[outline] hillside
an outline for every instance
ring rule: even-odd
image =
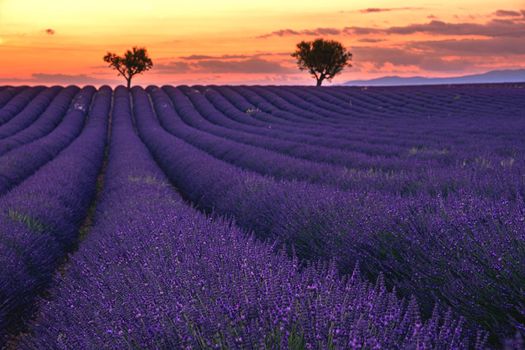
[[[343,85],[352,86],[391,86],[414,85],[436,85],[459,84],[474,84],[497,83],[520,83],[525,82],[525,69],[518,69],[516,70],[499,70],[491,71],[481,74],[468,75],[462,76],[438,78],[421,77],[419,76],[411,77],[389,76],[367,80],[354,80],[348,81]]]

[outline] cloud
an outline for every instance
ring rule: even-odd
[[[376,68],[380,68],[386,64],[389,63],[400,66],[408,66],[419,65],[424,58],[419,54],[415,54],[403,48],[393,48],[369,46],[362,46],[360,47],[354,47],[352,51],[355,59],[362,63],[367,62],[373,64]]]
[[[373,13],[388,12],[397,11],[416,10],[421,10],[424,8],[412,7],[402,7],[398,8],[369,8],[358,10],[359,13],[366,14]]]
[[[49,35],[53,35],[57,32],[55,30],[51,28],[48,28],[44,30],[45,33]]]
[[[120,81],[109,79],[102,79],[83,74],[77,75],[45,73],[33,73],[30,78],[25,79],[23,78],[1,78],[0,82],[7,82],[29,84],[41,84],[48,85],[52,84],[67,85],[114,85],[120,82]]]
[[[497,37],[499,38],[479,39],[465,39],[459,40],[455,39],[447,40],[425,41],[412,42],[406,45],[408,49],[424,50],[435,55],[446,55],[469,56],[483,56],[498,57],[512,55],[525,55],[525,47],[523,38],[515,38]]]
[[[352,50],[355,61],[359,66],[363,66],[378,70],[394,67],[416,68],[425,71],[443,72],[464,71],[476,68],[484,68],[488,66],[498,66],[504,56],[506,62],[522,62],[525,57],[525,46],[522,38],[508,37],[496,37],[480,39],[455,39],[424,41],[413,41],[402,44],[396,47],[354,46]]]
[[[373,65],[373,67],[379,70],[387,66],[394,66],[417,67],[424,70],[440,72],[453,71],[460,71],[472,66],[472,62],[461,59],[445,59],[440,56],[432,55],[425,53],[407,49],[403,47],[397,48],[370,47],[364,46],[362,47],[355,47],[353,50],[354,56],[362,64],[368,63]]]
[[[375,38],[362,38],[357,40],[358,42],[369,43],[374,43],[381,42],[385,41],[385,39]]]
[[[392,9],[386,8],[369,8],[365,9],[359,10],[360,13],[372,13],[383,12],[387,12],[392,11]]]
[[[498,20],[496,19],[484,24],[468,23],[448,23],[441,21],[435,20],[423,25],[417,25],[417,24],[404,27],[392,27],[389,32],[399,34],[410,34],[420,32],[431,34],[450,35],[476,35],[493,37],[504,36],[510,36],[521,37],[525,36],[525,27],[520,23],[515,22],[511,20]]]
[[[21,78],[14,78],[4,77],[0,77],[0,83],[5,84],[21,84],[28,83],[28,81],[26,78],[25,80]]]
[[[226,55],[213,56],[209,55],[195,55],[183,56],[179,57],[180,59],[187,60],[201,60],[222,59],[242,59],[251,58],[257,56],[261,56],[259,55],[230,55],[226,54]]]
[[[334,28],[316,28],[318,29],[310,30],[306,30],[302,31],[302,34],[305,35],[316,35],[314,36],[321,35],[337,35],[341,33],[342,32],[338,29]]]
[[[93,77],[83,74],[76,75],[60,74],[37,73],[33,73],[31,81],[38,83],[48,84],[50,83],[66,85],[72,84],[79,85],[96,85],[113,84],[117,81],[109,79],[102,79]]]
[[[497,10],[494,14],[495,16],[500,17],[520,17],[523,15],[522,12],[518,11],[506,10]]]
[[[279,63],[255,58],[237,61],[211,60],[201,61],[196,64],[197,69],[204,72],[215,73],[245,73],[243,74],[255,73],[259,74],[264,73],[279,73],[284,74],[293,72],[292,70],[283,66]]]
[[[397,26],[386,28],[358,27],[348,27],[344,28],[345,32],[358,35],[379,34],[388,34],[407,35],[421,33],[440,35],[475,35],[493,37],[503,36],[512,37],[525,37],[525,27],[522,22],[508,19],[494,19],[484,24],[470,23],[449,23],[437,20],[433,20],[428,23],[420,24],[412,24],[404,26]]]
[[[257,38],[261,38],[263,39],[268,38],[273,36],[277,36],[281,37],[286,36],[290,36],[301,35],[300,31],[296,31],[291,29],[282,29],[280,30],[274,31],[270,33],[265,34],[258,36],[257,37]]]
[[[174,74],[197,73],[216,74],[231,73],[254,74],[287,74],[295,71],[276,62],[253,57],[247,59],[235,60],[228,56],[222,59],[209,59],[215,56],[208,56],[194,55],[183,58],[187,61],[173,61],[166,64],[157,64],[154,69],[161,74]],[[195,57],[192,61],[188,62],[191,57]]]
[[[373,35],[408,35],[422,33],[436,35],[463,36],[469,36],[473,35],[491,37],[525,37],[525,25],[521,19],[506,19],[494,19],[484,24],[464,22],[460,23],[451,23],[438,20],[432,20],[427,23],[413,24],[383,28],[373,27],[345,27],[341,29],[335,28],[322,28],[297,30],[291,29],[282,29],[258,36],[257,38],[268,38],[276,36],[280,37],[289,36],[312,36],[335,35],[347,34],[360,36]]]
[[[289,29],[282,29],[258,36],[256,38],[264,39],[275,36],[281,37],[288,36],[312,36],[333,35],[337,35],[342,34],[343,31],[341,29],[333,28],[317,28],[313,29],[305,29],[300,31]]]
[[[155,64],[153,68],[153,70],[159,73],[164,74],[182,74],[186,73],[191,72],[192,68],[192,65],[186,62],[175,61],[164,64]]]

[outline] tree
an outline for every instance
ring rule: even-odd
[[[295,57],[300,70],[307,70],[316,80],[318,86],[322,85],[323,80],[327,79],[329,81],[343,70],[345,66],[351,67],[351,63],[349,62],[352,58],[352,54],[344,48],[342,44],[336,41],[332,40],[317,39],[312,42],[301,41],[297,46],[296,50],[291,57]]]
[[[131,80],[134,75],[142,73],[152,68],[153,64],[145,48],[141,48],[133,47],[132,50],[127,50],[123,56],[119,56],[114,53],[108,52],[103,58],[105,62],[109,63],[109,67],[118,71],[127,81],[127,88],[130,89],[131,85]]]

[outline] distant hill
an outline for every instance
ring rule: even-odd
[[[514,70],[495,70],[480,74],[468,75],[456,77],[432,78],[418,76],[412,77],[387,76],[379,78],[367,80],[356,80],[348,81],[343,85],[358,86],[387,86],[410,85],[427,85],[450,84],[464,84],[487,83],[508,83],[525,82],[525,69],[518,69]]]

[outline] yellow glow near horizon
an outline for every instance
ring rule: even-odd
[[[398,1],[388,0],[366,1],[362,0],[292,1],[273,0],[257,1],[235,0],[205,0],[183,1],[156,0],[146,1],[133,0],[123,1],[92,0],[84,2],[65,0],[0,0],[0,52],[4,63],[0,68],[0,79],[30,77],[32,73],[83,74],[109,77],[112,73],[102,69],[101,57],[107,49],[119,53],[133,45],[146,46],[156,62],[168,62],[194,54],[216,56],[238,54],[252,55],[258,52],[277,53],[292,51],[296,42],[314,37],[306,36],[273,37],[266,39],[256,39],[261,35],[284,29],[289,29],[298,31],[319,28],[342,28],[351,26],[381,28],[428,22],[433,18],[449,22],[486,23],[494,12],[499,9],[520,11],[525,8],[525,2],[514,0],[490,0],[481,2],[473,0],[431,2],[419,0]],[[409,37],[398,38],[394,35],[370,45],[378,47],[395,47],[408,40],[433,39],[430,35],[415,34]],[[354,35],[333,36],[348,46],[363,45]],[[289,67],[294,63],[288,56],[266,58],[279,62]],[[367,8],[398,9],[394,11],[364,14],[359,11]],[[369,64],[363,63],[357,75],[363,77],[374,73],[365,69]],[[398,67],[398,70],[414,73],[426,73],[422,69]],[[223,74],[217,81],[229,81],[227,75]],[[168,79],[168,75],[163,75],[156,78]],[[514,60],[506,65],[515,65]]]

